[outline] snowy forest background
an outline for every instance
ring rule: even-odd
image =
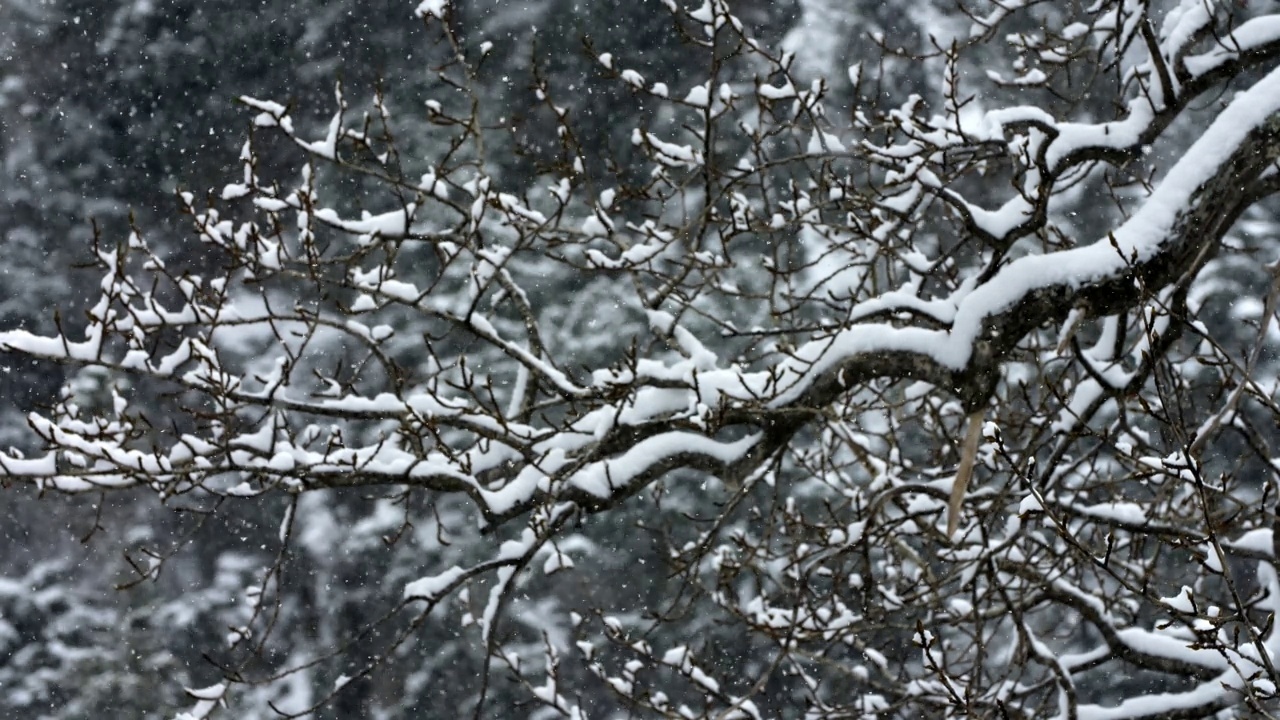
[[[1012,401],[1004,384],[980,463],[993,477],[1015,465],[1007,489],[1035,473],[1013,451],[1020,431],[1044,444],[1025,456],[1054,460],[1087,482],[1057,530],[1132,561],[1109,581],[1102,572],[1045,587],[1025,608],[1049,604],[1056,615],[999,626],[1009,607],[984,618],[974,575],[1012,572],[992,560],[947,594],[902,600],[919,547],[893,529],[875,537],[890,549],[822,556],[845,571],[865,560],[868,584],[841,587],[861,610],[856,640],[826,627],[842,655],[818,640],[769,636],[765,621],[734,613],[718,589],[768,587],[770,568],[718,562],[678,554],[695,529],[743,550],[772,543],[747,536],[764,525],[821,544],[855,543],[841,502],[807,486],[804,452],[781,462],[748,503],[691,470],[602,514],[577,519],[553,551],[571,557],[573,568],[535,576],[508,600],[503,657],[547,664],[527,674],[495,662],[465,614],[483,607],[484,584],[397,640],[413,613],[402,607],[406,584],[484,556],[489,546],[467,498],[382,487],[330,488],[286,495],[165,497],[147,489],[65,495],[16,481],[0,485],[0,718],[175,717],[198,700],[184,691],[241,678],[226,717],[268,718],[305,710],[339,688],[311,717],[340,718],[627,716],[748,717],[1074,717],[1087,699],[1093,717],[1187,717],[1275,710],[1275,687],[1250,670],[1251,688],[1178,714],[1167,707],[1121,703],[1215,684],[1236,658],[1196,633],[1267,634],[1267,566],[1276,468],[1258,448],[1276,442],[1277,331],[1271,327],[1278,205],[1263,197],[1250,205],[1191,290],[1195,327],[1213,341],[1151,343],[1175,359],[1134,385],[1134,405],[1075,407],[1066,398],[1093,373],[1027,361],[1017,372],[1063,392]],[[239,176],[251,119],[265,109],[236,102],[242,96],[287,102],[300,136],[323,137],[333,112],[335,79],[352,107],[367,107],[377,94],[396,112],[396,150],[407,165],[448,152],[450,140],[424,104],[445,91],[432,72],[449,54],[449,44],[403,0],[13,0],[0,5],[0,327],[44,334],[79,329],[100,290],[92,238],[117,242],[137,227],[167,263],[198,268],[215,254],[193,236],[179,191],[217,200]],[[448,11],[453,40],[484,53],[471,80],[488,133],[486,172],[502,187],[542,186],[562,144],[533,86],[542,81],[568,109],[589,177],[635,180],[651,170],[634,128],[676,133],[689,119],[633,87],[599,56],[606,51],[649,80],[666,80],[682,94],[711,71],[749,93],[768,66],[749,59],[720,62],[677,32],[672,13],[659,0],[458,0]],[[1100,68],[1065,94],[1044,92],[1026,100],[1035,70],[1009,60],[1012,35],[1083,12],[1088,3],[1043,3],[948,69],[944,50],[998,4],[941,0],[734,0],[728,7],[762,46],[793,54],[788,70],[801,88],[822,88],[826,112],[819,150],[855,125],[855,113],[898,108],[914,94],[944,106],[942,75],[952,70],[978,94],[972,111],[1031,103],[1082,121],[1113,118],[1132,94]],[[1138,158],[1090,175],[1055,199],[1041,240],[1046,250],[1107,235],[1231,99],[1272,65],[1261,64],[1188,106]],[[643,319],[616,308],[612,276],[552,275],[534,298],[568,367],[600,368],[627,354],[627,338],[645,332]],[[0,446],[37,453],[27,414],[73,395],[81,407],[112,402],[104,373],[14,352],[0,357]],[[876,430],[900,440],[864,448],[904,467],[955,468],[962,411],[891,383],[879,391],[899,399],[901,414]],[[1042,667],[1043,675],[990,692],[975,679],[969,710],[943,679],[931,645],[944,627],[976,629],[978,663]],[[1163,489],[1119,457],[1140,444],[1156,458],[1211,442],[1203,473],[1219,477],[1228,508]],[[645,689],[624,656],[623,626],[657,648],[687,647],[697,663],[666,653],[670,699]],[[1238,437],[1198,443],[1193,436],[1241,383],[1209,357],[1235,356],[1248,366],[1250,392],[1223,425],[1243,428]],[[343,178],[330,200],[345,217],[388,210],[372,183]],[[1092,431],[1057,431],[1091,450],[1054,448],[1032,419],[1069,405]],[[296,146],[263,134],[255,148],[259,172],[296,179]],[[945,525],[939,493],[904,485],[896,524],[926,515]],[[233,642],[265,592],[279,619],[259,645]],[[1048,496],[1001,489],[981,499],[1025,519]],[[181,415],[163,389],[139,387],[130,399],[156,416]],[[1098,345],[1144,335],[1135,325],[1085,327],[1078,336]],[[1178,600],[1184,587],[1236,601],[1224,611]],[[1241,24],[1266,3],[1204,2]],[[1140,406],[1150,412],[1144,432],[1108,434]],[[564,657],[550,701],[531,681]],[[999,197],[1011,184],[968,180],[972,198]],[[1070,593],[1093,582],[1111,606],[1101,610]],[[1097,2],[1162,17],[1170,3]],[[815,642],[786,665],[769,648]],[[1128,467],[1127,490],[1089,483]],[[995,82],[986,71],[1009,65],[1028,82]],[[1135,635],[1169,629],[1177,649]],[[818,448],[829,440],[817,432],[793,441]],[[373,671],[348,680],[354,669],[385,654]],[[400,336],[430,332],[401,317]],[[292,522],[287,553],[280,543],[286,513]],[[703,670],[726,681],[723,689],[698,679]],[[377,429],[353,420],[351,434]]]

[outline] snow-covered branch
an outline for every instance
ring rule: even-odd
[[[664,2],[677,31],[706,61],[695,74],[658,79],[636,69],[640,60],[587,43],[597,82],[649,108],[615,158],[582,142],[575,86],[560,87],[535,68],[528,102],[548,135],[530,143],[541,162],[527,174],[504,167],[494,150],[513,121],[475,90],[493,43],[472,48],[445,1],[423,3],[417,15],[448,49],[425,104],[432,154],[407,153],[398,114],[380,91],[361,115],[340,88],[319,139],[280,101],[241,97],[254,116],[236,178],[205,201],[180,192],[178,209],[206,256],[197,261],[162,251],[144,231],[95,241],[98,294],[83,316],[61,312],[56,334],[0,330],[0,350],[89,372],[29,418],[34,447],[0,453],[2,479],[70,493],[143,488],[172,503],[300,496],[348,488],[400,493],[438,509],[459,496],[486,537],[448,564],[425,559],[395,601],[420,608],[419,625],[456,611],[480,629],[486,679],[494,663],[510,668],[549,714],[581,714],[559,674],[572,653],[621,705],[682,717],[764,717],[789,696],[824,714],[1103,718],[1188,717],[1275,703],[1274,553],[1261,536],[1274,530],[1276,374],[1269,364],[1275,299],[1212,314],[1249,271],[1276,274],[1269,198],[1280,186],[1280,14],[1237,18],[1235,4],[1184,0],[1161,14],[1148,3],[1103,0],[1075,13],[1016,2],[961,16],[974,26],[911,56],[938,86],[886,102],[868,95],[861,65],[838,81],[804,77],[791,54],[769,51],[723,0],[692,7]],[[684,586],[654,618],[604,612],[520,644],[499,629],[543,558],[545,575],[570,570],[577,524],[605,523],[639,510]],[[641,636],[677,623],[683,601],[749,632],[747,644],[767,658],[736,675],[693,638],[664,650]],[[1114,666],[1171,680],[1162,696],[1100,696],[1094,674]],[[1257,326],[1242,361],[1225,328]],[[289,168],[268,161],[265,148],[278,139],[295,154]],[[204,714],[234,690],[192,693]],[[897,51],[882,36],[870,44],[888,69]],[[1195,579],[1173,583],[1180,562]]]

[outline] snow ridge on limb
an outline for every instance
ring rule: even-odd
[[[999,361],[1032,329],[1048,322],[1061,322],[1073,308],[1093,317],[1107,315],[1136,301],[1135,280],[1152,289],[1190,278],[1212,255],[1216,244],[1254,199],[1240,188],[1250,188],[1280,157],[1280,74],[1276,70],[1236,97],[1179,161],[1140,209],[1114,232],[1083,247],[1018,259],[999,269],[993,277],[958,298],[953,326],[944,330],[901,328],[885,325],[857,325],[797,350],[797,359],[780,367],[783,388],[773,403],[815,406],[843,389],[882,375],[909,377],[952,389],[969,404],[984,401],[998,372]]]

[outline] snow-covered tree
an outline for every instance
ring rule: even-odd
[[[181,606],[206,607],[227,626],[208,633],[214,680],[174,668],[172,682],[198,684],[188,716],[328,715],[521,714],[553,716],[1138,718],[1264,715],[1277,710],[1276,615],[1280,602],[1276,524],[1280,255],[1272,194],[1280,188],[1280,14],[1232,0],[963,3],[947,13],[927,2],[899,6],[909,37],[893,38],[883,10],[844,48],[799,31],[780,42],[793,50],[814,37],[857,64],[840,71],[769,47],[725,0],[652,8],[685,46],[679,68],[630,54],[650,45],[588,41],[593,74],[569,82],[537,60],[500,95],[483,92],[485,61],[509,50],[460,26],[447,0],[425,0],[416,15],[436,39],[418,107],[400,107],[381,91],[366,108],[339,85],[327,129],[314,133],[279,99],[241,97],[253,120],[234,178],[214,193],[178,193],[190,245],[153,240],[145,228],[94,240],[99,296],[52,336],[17,328],[0,333],[0,349],[78,371],[29,423],[40,452],[0,454],[2,479],[58,494],[154,496],[214,524],[245,507],[274,518],[275,533],[225,531],[213,590],[176,597],[146,622],[183,624]],[[137,585],[159,578],[172,554],[144,546],[126,553]],[[29,616],[67,613],[5,584],[6,602]],[[0,639],[14,647],[67,648],[8,622]],[[517,92],[528,87],[522,125],[488,101]],[[502,154],[531,147],[531,172]],[[96,645],[82,662],[116,663]]]

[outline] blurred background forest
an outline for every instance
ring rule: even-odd
[[[250,114],[233,100],[241,94],[292,102],[295,116],[325,126],[338,79],[355,106],[380,89],[398,111],[401,154],[439,154],[422,107],[439,54],[405,0],[9,0],[0,8],[0,325],[44,332],[79,322],[74,314],[96,295],[96,279],[75,269],[87,258],[95,229],[113,243],[135,226],[168,255],[199,264],[200,248],[189,243],[173,194],[183,189],[201,195],[235,179]],[[174,511],[149,493],[43,499],[32,488],[0,488],[0,718],[169,717],[191,703],[180,691],[219,680],[216,652],[229,628],[243,622],[245,591],[272,560],[283,505],[269,500]],[[451,21],[467,44],[494,43],[476,78],[477,94],[498,131],[488,153],[509,186],[534,177],[555,125],[537,119],[532,80],[534,68],[570,101],[579,139],[602,172],[626,172],[632,128],[670,121],[615,82],[607,82],[583,43],[618,54],[649,79],[688,77],[706,64],[705,54],[684,44],[659,0],[458,0]],[[444,504],[404,504],[366,492],[323,491],[305,496],[298,519],[299,552],[288,558],[282,626],[260,656],[261,671],[323,657],[397,603],[404,583],[469,550],[464,542],[433,543],[437,526],[466,537],[462,511]],[[957,18],[951,2],[925,0],[736,0],[734,10],[765,44],[795,51],[798,74],[831,77],[830,111],[848,112],[854,102],[845,69],[860,61],[876,69],[875,96],[859,101],[894,105],[911,93],[929,94],[929,64],[882,58],[875,32],[906,49],[930,50],[930,34],[952,35]],[[650,506],[582,530],[587,562],[511,612],[536,644],[548,626],[548,603],[651,613],[670,591],[657,536],[637,529],[661,527]],[[449,717],[474,703],[483,653],[464,631],[435,628],[422,631],[383,673],[344,693],[320,717]],[[92,396],[93,374],[0,356],[0,444],[22,446],[25,413],[66,386]],[[332,686],[344,669],[341,660],[325,661],[239,700],[237,718],[273,717],[271,707],[300,708]],[[591,288],[550,288],[547,297],[564,311],[564,333],[595,353]],[[714,611],[706,612],[703,641],[718,644],[726,661],[750,662],[749,639],[720,630]],[[517,689],[498,681],[485,716],[524,716]],[[173,555],[158,578],[134,584],[131,566],[152,554]],[[1240,267],[1221,273],[1245,289],[1267,284],[1258,268]],[[1074,222],[1082,234],[1105,225],[1105,210]],[[905,635],[883,640],[898,653],[913,652]],[[356,652],[375,652],[381,638],[373,633]],[[1254,216],[1249,229],[1271,228],[1270,217]],[[1097,115],[1114,112],[1102,92]],[[672,514],[699,510],[673,502]],[[360,209],[359,192],[346,201]]]

